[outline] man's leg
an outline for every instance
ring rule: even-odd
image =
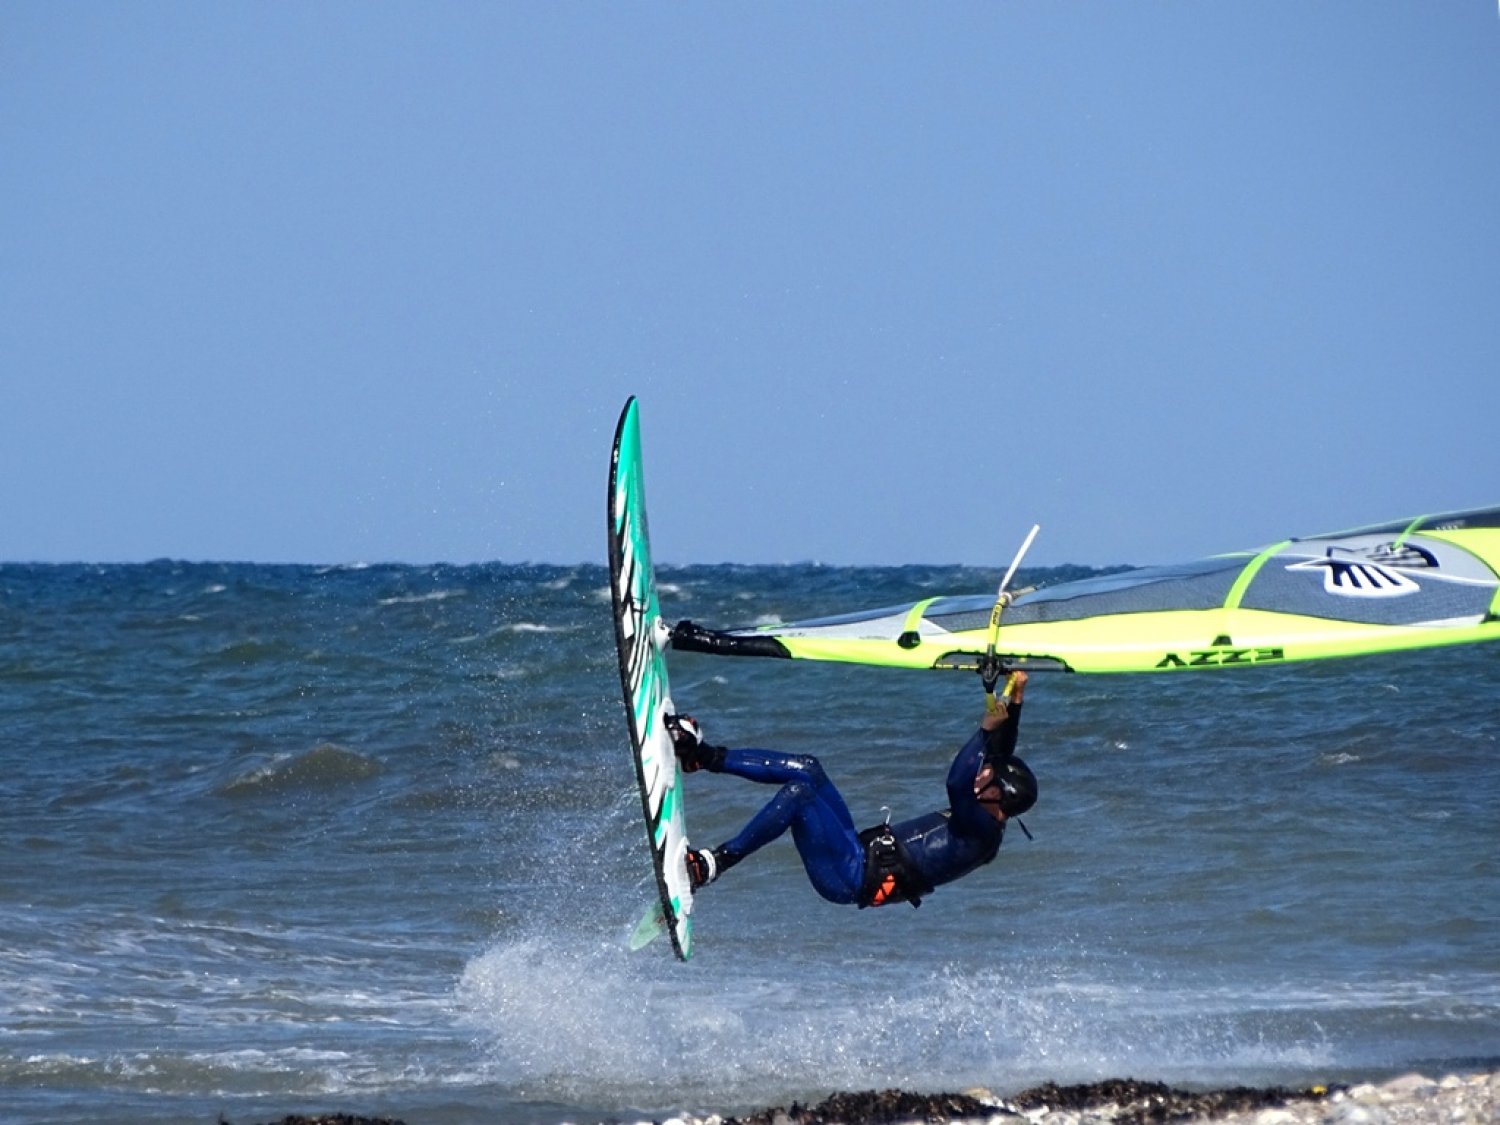
[[[720,873],[791,829],[793,839],[813,887],[823,897],[838,904],[857,902],[864,873],[864,856],[853,821],[844,800],[814,756],[780,754],[774,751],[731,749],[726,752],[721,771],[759,783],[781,785],[780,790],[733,839],[714,850]]]

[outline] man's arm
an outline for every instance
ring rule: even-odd
[[[1014,755],[1017,744],[1021,703],[1002,699],[993,711],[987,710],[981,721],[981,730],[985,736],[985,761],[992,765],[998,765]]]
[[[975,802],[973,787],[979,771],[992,756],[995,740],[1006,738],[1006,726],[1010,719],[1010,713],[1002,702],[995,711],[985,710],[978,728],[956,755],[951,765],[946,784],[950,808],[957,810]],[[1010,723],[1009,745],[1014,752],[1014,724]]]

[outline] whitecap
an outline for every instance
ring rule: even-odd
[[[443,589],[422,594],[402,595],[397,595],[377,600],[377,604],[381,606],[401,605],[443,601],[450,598],[464,596],[467,592],[462,589]]]

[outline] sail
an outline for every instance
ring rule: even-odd
[[[1138,568],[1022,593],[1003,611],[995,652],[1012,667],[1098,673],[1164,671],[1342,657],[1500,639],[1500,508],[1422,517],[1340,533],[1287,540],[1256,551],[1227,554],[1180,565]],[[911,604],[776,625],[715,632],[684,621],[675,629],[673,647],[690,651],[860,663],[893,667],[975,669],[987,650],[994,593],[932,597]]]

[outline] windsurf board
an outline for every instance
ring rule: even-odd
[[[613,615],[620,674],[633,758],[659,897],[632,934],[631,947],[636,949],[666,931],[680,960],[691,957],[693,896],[686,866],[687,841],[682,792],[682,778],[665,720],[673,711],[665,655],[671,632],[662,618],[652,564],[642,470],[638,404],[634,396],[627,401],[618,423],[611,462],[608,509],[609,553]]]

